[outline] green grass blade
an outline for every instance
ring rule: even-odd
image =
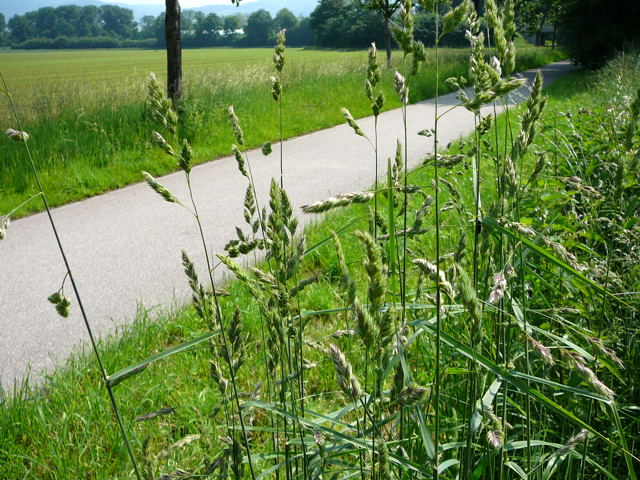
[[[107,377],[107,383],[112,387],[144,370],[148,366],[152,363],[189,349],[196,345],[206,341],[216,335],[218,331],[210,332],[164,351],[153,355],[133,365],[120,370],[113,374]]]
[[[332,234],[307,249],[303,252],[303,256],[309,255],[322,246],[333,239]],[[341,228],[335,232],[338,236],[359,221],[365,217],[360,216],[353,219]]]

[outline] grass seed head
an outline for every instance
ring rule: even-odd
[[[342,108],[342,113],[345,119],[348,124],[353,130],[357,135],[367,138],[366,134],[364,132],[359,126],[347,108]]]
[[[357,332],[367,349],[371,350],[373,347],[379,335],[379,330],[367,310],[365,310],[360,302],[356,298],[353,305],[354,314],[356,322]]]
[[[148,172],[144,171],[142,173],[145,179],[145,180],[154,191],[169,203],[175,203],[180,204],[179,200],[169,192],[169,190],[161,184],[151,175]]]
[[[285,64],[285,56],[284,56],[286,37],[286,29],[282,28],[277,34],[276,37],[276,44],[275,51],[273,59],[274,65],[278,72],[282,72]]]
[[[566,444],[554,452],[553,456],[557,457],[561,457],[565,455],[574,449],[588,436],[588,432],[586,429],[582,429],[580,432],[571,438],[569,440]]]
[[[275,102],[279,101],[281,96],[282,91],[282,87],[279,78],[278,80],[275,76],[271,76],[270,78],[272,89],[272,97]]]
[[[412,6],[410,0],[404,0],[401,4],[398,13],[399,25],[393,27],[392,30],[393,35],[396,41],[402,50],[405,56],[411,54],[413,45],[414,21],[413,16],[411,13]]]
[[[468,15],[471,8],[473,8],[471,4],[468,0],[465,0],[455,8],[446,12],[442,19],[443,26],[442,31],[439,37],[441,38],[445,35],[454,31],[464,20]]]
[[[10,128],[5,131],[5,134],[12,140],[18,142],[24,142],[28,141],[30,137],[28,133],[24,131],[20,131]]]
[[[445,292],[450,298],[454,298],[455,294],[452,286],[450,282],[446,279],[445,273],[441,268],[439,271],[439,275],[436,265],[424,259],[415,259],[411,262],[416,266],[433,281],[439,284],[440,288],[442,288]]]
[[[380,247],[370,234],[366,232],[358,231],[354,233],[362,242],[365,246],[366,252],[366,259],[363,264],[368,277],[368,287],[369,311],[374,316],[379,315],[379,311],[385,300],[385,287],[383,282],[382,267],[382,252]]]
[[[353,192],[351,193],[337,195],[321,201],[301,206],[302,211],[305,213],[323,213],[332,209],[349,206],[350,205],[360,203],[365,203],[372,199],[374,194],[370,192]]]
[[[164,152],[171,156],[177,156],[174,150],[172,147],[164,138],[159,132],[153,130],[152,134],[152,138],[155,144],[161,148]]]
[[[1,217],[0,218],[0,240],[4,240],[6,238],[7,232],[10,222],[10,217],[8,216],[3,216]]]
[[[501,430],[492,428],[488,428],[486,434],[487,441],[494,449],[498,450],[502,448],[504,444],[504,432]]]
[[[528,336],[527,339],[534,349],[540,356],[543,360],[543,361],[549,365],[554,365],[555,363],[554,359],[549,349],[541,343],[536,340],[532,337]]]
[[[329,347],[329,353],[333,361],[339,386],[345,395],[351,400],[358,400],[362,395],[362,389],[358,380],[353,373],[351,364],[346,359],[344,355],[338,347],[332,344]]]
[[[380,80],[380,74],[379,65],[377,59],[377,49],[374,41],[370,46],[368,50],[368,61],[367,76],[367,80],[372,89],[376,88]],[[368,92],[369,99],[373,101],[373,92],[370,96]]]
[[[490,295],[489,299],[489,303],[495,305],[503,298],[507,288],[507,282],[505,277],[504,272],[500,271],[493,278],[493,286]]]
[[[239,120],[235,112],[233,105],[228,107],[228,112],[229,118],[236,140],[240,146],[244,146],[244,136],[243,131],[240,125]]]
[[[427,389],[414,383],[410,383],[410,384],[404,387],[398,394],[397,398],[396,403],[401,406],[411,406],[421,401],[425,396],[427,392]]]
[[[477,130],[479,134],[481,136],[486,134],[490,129],[493,123],[493,114],[489,114],[487,115],[482,117],[479,124],[478,125]]]
[[[394,84],[396,91],[398,94],[402,103],[406,105],[408,102],[408,98],[409,90],[406,84],[406,81],[404,77],[400,72],[396,71],[394,77]]]
[[[191,172],[192,164],[192,149],[190,144],[187,139],[183,139],[183,145],[179,160],[179,164],[180,168],[188,174]]]
[[[246,167],[244,158],[241,151],[240,150],[236,145],[232,145],[232,152],[237,163],[240,173],[247,178],[249,178],[249,176]]]
[[[57,312],[61,317],[66,318],[69,316],[70,312],[71,300],[65,296],[61,289],[48,297],[47,300],[54,305]]]

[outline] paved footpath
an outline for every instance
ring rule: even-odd
[[[165,202],[145,184],[137,184],[116,191],[54,209],[53,213],[91,323],[98,334],[107,334],[120,324],[132,321],[139,306],[165,311],[183,303],[189,294],[180,259],[180,251],[184,248],[201,267],[204,259],[193,219],[183,208]],[[3,277],[0,283],[0,384],[7,388],[31,369],[31,378],[40,378],[40,371],[50,371],[88,339],[74,298],[70,318],[60,318],[45,298],[58,289],[66,272],[45,214],[37,214],[11,223],[6,240],[0,242],[0,263]],[[295,207],[334,195],[366,188],[372,184],[373,160],[370,146],[345,124],[284,141],[285,187]],[[192,183],[212,252],[221,252],[226,241],[234,236],[234,225],[243,225],[242,206],[247,183],[237,170],[235,159],[229,157],[195,167],[192,173]],[[433,127],[434,99],[408,106],[408,153],[411,166],[416,166],[432,147],[431,139],[416,135],[419,130]],[[270,181],[279,171],[279,145],[274,145],[274,152],[266,159],[259,150],[248,152],[261,204],[265,204]],[[396,138],[403,138],[401,111],[394,110],[382,114],[379,119],[381,168],[394,153]],[[439,133],[442,146],[471,132],[474,126],[472,113],[456,107],[439,122]],[[187,199],[184,175],[176,172],[159,180],[180,198]],[[574,68],[567,62],[558,62],[542,68],[546,84]],[[439,98],[441,112],[457,103],[454,93]],[[373,132],[373,117],[358,120],[365,133]],[[534,70],[523,73],[530,83],[536,74]],[[517,98],[524,99],[529,89],[523,89]],[[72,290],[68,281],[65,293],[71,297]],[[311,219],[298,212],[304,222]]]

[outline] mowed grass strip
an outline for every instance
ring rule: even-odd
[[[0,54],[2,70],[16,102],[24,127],[31,136],[30,144],[51,205],[59,205],[139,181],[142,169],[158,176],[175,170],[177,166],[150,143],[150,131],[154,128],[145,105],[146,81],[150,72],[155,72],[161,80],[165,69],[165,52],[158,50],[99,50],[93,51],[13,52]],[[184,50],[185,91],[182,132],[193,143],[195,160],[200,163],[229,154],[233,136],[227,120],[226,108],[233,103],[247,133],[247,145],[254,148],[277,136],[277,107],[270,97],[271,49],[218,49]],[[369,115],[370,109],[363,88],[367,51],[342,52],[296,49],[287,49],[284,76],[285,138],[342,123],[341,107],[348,106],[355,118]],[[0,213],[6,213],[35,193],[34,181],[25,161],[23,148],[3,137],[0,142]],[[446,77],[467,75],[468,49],[448,49],[440,51],[440,92],[447,92]],[[518,51],[518,69],[523,70],[561,59],[564,54],[559,50],[540,48],[523,48]],[[435,91],[432,68],[426,66],[413,86],[410,98],[412,102],[432,97]],[[383,73],[383,86],[387,99],[386,109],[400,106],[393,88],[393,70]],[[17,128],[4,99],[0,104],[0,119],[4,128]],[[14,215],[19,216],[42,210],[41,202],[34,201]],[[401,55],[396,52],[395,61],[401,61]]]
[[[130,478],[131,467],[108,404],[93,357],[88,351],[73,356],[66,365],[50,375],[43,389],[23,385],[0,399],[0,478],[29,478],[48,479],[71,478],[112,479]],[[157,469],[157,473],[196,469],[210,460],[225,444],[219,439],[226,434],[222,412],[215,414],[220,398],[217,388],[210,378],[208,349],[203,346],[153,364],[143,372],[116,387],[116,394],[140,461],[144,463],[143,444],[147,438],[147,459]],[[107,371],[114,372],[139,360],[193,338],[206,331],[206,327],[191,308],[183,308],[176,314],[168,313],[159,317],[142,309],[136,322],[119,330],[100,344]],[[340,236],[347,262],[351,267],[362,263],[362,246],[352,231],[367,229],[366,207],[354,206],[328,215],[306,229],[307,245],[314,245],[347,225],[352,225]],[[300,300],[306,309],[322,310],[342,306],[336,283],[341,273],[332,241],[314,251],[307,266],[311,271],[324,273],[320,281],[304,290]],[[308,408],[317,411],[334,410],[341,400],[337,400],[334,369],[326,357],[311,352],[304,358],[319,365],[307,373]],[[545,91],[549,95],[548,120],[559,112],[575,109],[588,103],[593,75],[580,71],[559,79]],[[231,294],[221,300],[226,319],[237,306],[241,309],[246,329],[252,339],[260,338],[259,312],[252,298],[238,281],[232,281],[225,287]],[[343,322],[339,315],[314,317],[305,332],[305,338],[329,343],[335,341],[331,336]],[[259,378],[265,378],[263,362],[256,360],[241,370],[239,386],[242,392],[252,392]],[[431,185],[432,168],[419,168],[410,174],[411,184]],[[175,407],[175,413],[136,423],[134,418],[164,407]],[[464,196],[472,197],[471,175],[464,175],[457,185]],[[187,435],[201,435],[198,440],[179,448],[169,448]],[[488,204],[495,200],[495,189],[488,183],[482,197]],[[500,145],[506,136],[505,119],[503,115],[497,123]],[[356,284],[365,286],[362,269],[352,267]],[[468,219],[451,216],[450,226],[469,225]],[[483,178],[492,179],[493,164],[484,162]],[[433,231],[425,236],[424,245],[430,245],[428,255],[433,255]],[[252,342],[247,349],[261,355],[261,346]],[[512,115],[512,121],[523,111],[520,106]],[[442,204],[446,204],[449,195],[443,190]],[[269,464],[257,461],[260,472]],[[434,352],[429,352],[425,364],[432,361]],[[459,418],[444,421],[460,422]],[[494,138],[491,131],[486,138]],[[267,435],[258,431],[254,435]]]

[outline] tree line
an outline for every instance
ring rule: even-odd
[[[353,48],[366,47],[373,41],[385,45],[385,19],[374,9],[367,9],[363,0],[321,0],[309,17],[296,17],[289,9],[283,8],[274,17],[267,10],[259,10],[249,15],[238,14],[226,16],[185,9],[181,15],[181,36],[184,47],[239,46],[264,46],[272,44],[276,33],[284,27],[287,31],[287,43],[291,46],[315,46],[329,48]],[[29,49],[54,48],[101,48],[134,47],[160,48],[165,46],[164,13],[154,16],[144,16],[138,22],[130,9],[111,5],[95,6],[83,6],[68,5],[59,7],[46,7],[20,15],[15,15],[7,23],[0,13],[0,45]],[[421,12],[419,8],[416,17],[416,36],[428,45],[432,38],[435,25],[434,14]],[[451,46],[465,45],[464,36],[462,30],[448,40]]]
[[[0,14],[0,45],[29,49],[52,48],[100,48],[139,47],[156,48],[165,46],[164,13],[154,16],[145,16],[136,22],[130,9],[111,5],[95,6],[84,6],[68,5],[59,7],[46,7],[20,15],[15,15],[6,23],[4,15]],[[259,10],[249,15],[220,16],[214,13],[206,14],[200,11],[184,10],[181,16],[181,33],[184,47],[235,46],[262,46],[271,44],[277,31],[286,27],[289,46],[305,46],[314,45],[314,33],[311,29],[309,17],[297,17],[285,7],[273,17],[267,10]]]
[[[374,41],[381,47],[395,47],[388,32],[388,27],[401,4],[400,0],[321,0],[309,17],[297,17],[288,9],[282,9],[274,17],[265,9],[247,15],[220,16],[191,10],[182,11],[181,34],[184,47],[231,46],[265,46],[273,44],[276,32],[283,28],[287,28],[287,43],[291,46],[313,46],[329,48],[362,48]],[[92,48],[135,47],[158,48],[165,46],[164,13],[157,16],[146,16],[136,22],[132,10],[112,5],[78,7],[73,4],[56,8],[46,7],[21,15],[15,15],[7,23],[0,13],[0,45],[16,48]],[[520,32],[531,34],[537,45],[545,44],[545,33],[551,28],[554,41],[557,35],[567,47],[572,57],[582,64],[592,67],[600,65],[616,51],[630,44],[640,42],[640,29],[636,27],[640,14],[640,0],[514,0]],[[415,37],[426,45],[432,45],[439,15],[423,10],[418,3],[415,13]],[[446,46],[467,46],[463,27],[446,38]],[[483,0],[472,0],[482,12]],[[463,0],[452,0],[453,7]]]

